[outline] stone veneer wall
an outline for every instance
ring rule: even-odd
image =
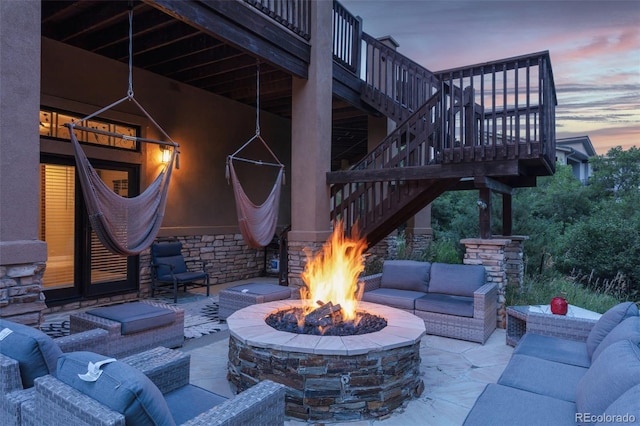
[[[354,421],[387,416],[407,400],[418,396],[424,391],[424,384],[420,374],[420,342],[410,345],[382,351],[373,351],[360,355],[321,355],[261,348],[244,343],[232,335],[229,341],[229,371],[227,378],[239,392],[249,388],[259,382],[254,376],[259,374],[260,380],[269,379],[286,385],[285,413],[288,417],[316,422]]]
[[[211,285],[252,278],[259,276],[264,267],[264,249],[255,250],[247,246],[243,239],[241,234],[221,234],[217,235],[181,236],[174,238],[182,243],[183,251],[187,265],[195,261],[202,261],[210,277]],[[150,250],[146,250],[140,257],[140,297],[150,297],[151,276],[150,263]]]
[[[503,239],[464,239],[460,241],[467,248],[462,263],[472,265],[484,265],[487,271],[487,282],[493,282],[497,284],[498,290],[498,295],[497,326],[501,328],[506,328],[506,317],[505,294],[507,279],[506,267],[507,263],[507,257],[505,253],[505,249],[512,241],[505,238]]]
[[[493,236],[496,238],[508,239],[511,241],[505,248],[506,269],[507,281],[507,285],[520,288],[524,282],[524,242],[530,237],[526,236]]]
[[[179,236],[172,239],[180,241],[183,245],[183,252],[188,265],[194,261],[203,261],[210,278],[211,285],[252,278],[260,276],[264,267],[264,249],[257,250],[248,247],[244,241],[241,234],[220,234],[217,235]],[[82,300],[55,307],[47,308],[43,313],[51,313],[71,310],[94,306],[111,304],[150,297],[151,274],[150,267],[150,250],[145,250],[140,256],[140,289],[136,292],[106,296],[96,299]]]
[[[4,265],[0,266],[0,317],[3,319],[32,326],[39,326],[43,321],[43,315],[42,311],[46,308],[44,295],[42,292],[42,279],[45,268],[45,262],[39,262],[30,264]]]

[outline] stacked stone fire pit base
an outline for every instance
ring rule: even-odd
[[[420,374],[419,340],[426,333],[423,321],[411,314],[400,310],[370,303],[361,302],[359,309],[384,317],[389,325],[378,332],[354,336],[315,336],[277,331],[263,321],[272,312],[302,305],[300,300],[285,300],[250,306],[236,312],[227,319],[230,332],[229,347],[229,380],[239,393],[261,380],[268,379],[287,385],[286,413],[288,417],[312,421],[332,422],[376,418],[387,415],[406,401],[420,395],[424,387]]]

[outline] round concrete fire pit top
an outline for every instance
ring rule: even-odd
[[[425,325],[421,319],[410,313],[397,309],[367,302],[360,302],[357,309],[378,315],[386,319],[388,325],[379,331],[367,334],[348,336],[322,336],[298,334],[276,330],[265,323],[266,316],[277,311],[301,306],[303,302],[299,300],[283,300],[249,306],[237,311],[227,318],[227,322],[231,335],[245,344],[260,347],[286,351],[324,355],[356,355],[368,353],[372,351],[383,351],[405,346],[418,342],[425,333]]]

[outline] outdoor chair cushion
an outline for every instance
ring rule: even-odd
[[[89,314],[121,323],[121,334],[125,335],[168,325],[174,323],[176,319],[175,311],[141,302],[134,302],[132,303],[126,303],[94,309],[87,312]]]
[[[456,296],[437,293],[427,293],[415,301],[415,309],[417,310],[452,315],[466,317],[473,317],[474,312],[473,297]]]
[[[592,357],[592,361],[596,359],[602,352],[605,349],[613,343],[617,341],[628,339],[636,344],[640,344],[640,316],[633,316],[624,320],[619,324],[603,339],[594,352]]]
[[[585,342],[574,341],[553,336],[549,336],[530,333],[525,333],[515,348],[513,354],[525,355],[533,357],[545,359],[551,361],[573,365],[588,368],[591,364],[591,359],[588,355]]]
[[[438,293],[461,296],[473,297],[476,290],[486,283],[486,270],[484,266],[480,265],[472,265],[433,263],[431,267],[431,275],[428,292],[433,293]]]
[[[513,355],[498,381],[499,384],[516,388],[570,402],[576,402],[576,387],[588,370],[587,368],[570,365],[524,355]]]
[[[381,280],[381,287],[390,289],[407,290],[423,292],[427,292],[429,285],[431,264],[427,262],[423,262],[408,260],[388,260],[383,263],[383,270]]]
[[[388,288],[380,288],[363,293],[362,300],[364,301],[412,311],[415,309],[415,304],[416,300],[422,297],[425,293],[419,291],[403,290]]]
[[[189,420],[219,404],[227,400],[225,397],[206,390],[194,385],[189,384],[173,391],[164,396],[175,423],[179,425],[184,423]]]
[[[162,394],[149,378],[137,369],[119,361],[106,364],[101,367],[102,373],[96,381],[88,382],[81,379],[78,375],[87,373],[89,361],[95,363],[103,360],[108,357],[90,352],[72,352],[64,354],[59,358],[56,376],[58,379],[111,409],[124,415],[128,425],[163,425],[175,425],[172,415]]]
[[[582,379],[578,383],[576,394],[576,401],[577,411],[583,413],[591,413],[597,415],[603,413],[608,407],[628,390],[640,383],[640,347],[629,340],[621,340],[613,343],[602,351]]]
[[[598,346],[611,330],[628,317],[638,316],[638,308],[634,302],[623,302],[611,308],[603,314],[593,327],[588,335],[586,343],[589,356],[592,357],[594,352]]]
[[[17,361],[19,365],[20,373],[23,387],[28,388],[32,387],[34,383],[34,379],[55,372],[58,358],[62,353],[58,345],[47,335],[43,332],[32,327],[0,319],[0,353]]]
[[[576,404],[574,403],[506,386],[490,383],[485,388],[468,414],[464,426],[522,425],[555,425],[562,424],[575,425]]]

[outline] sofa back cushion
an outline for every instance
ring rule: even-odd
[[[460,296],[473,297],[474,292],[480,287],[486,283],[486,270],[484,266],[478,265],[449,264],[439,263],[433,263],[431,267],[431,276],[429,284],[429,292],[447,294]]]
[[[381,280],[381,288],[388,288],[402,290],[407,290],[428,292],[431,263],[409,260],[389,260],[384,262]]]
[[[0,353],[17,361],[19,365],[20,372],[23,388],[33,387],[35,377],[36,378],[55,372],[58,358],[63,353],[58,345],[47,335],[41,331],[25,325],[4,320],[0,320]]]
[[[639,419],[640,419],[640,383],[625,392],[624,394],[617,399],[607,408],[603,414],[606,416],[615,416],[621,420],[617,424],[631,424]],[[597,424],[602,425],[602,422]]]
[[[101,366],[102,373],[96,381],[84,381],[78,376],[87,373],[89,362],[96,363],[104,360],[108,357],[90,352],[72,352],[64,354],[59,358],[56,375],[58,379],[111,409],[125,415],[126,425],[176,425],[161,391],[140,371],[122,362],[116,361]]]
[[[611,344],[603,350],[578,383],[576,393],[576,407],[578,413],[590,413],[594,415],[600,415],[618,398],[640,382],[640,347],[629,340],[622,340]]]
[[[604,349],[617,341],[628,339],[629,340],[636,344],[640,344],[640,316],[633,316],[624,320],[608,333],[592,354],[592,363],[601,354]]]
[[[611,308],[603,314],[591,330],[586,341],[588,355],[592,358],[594,352],[598,346],[610,331],[627,318],[634,316],[638,316],[638,308],[634,302],[623,302]]]

